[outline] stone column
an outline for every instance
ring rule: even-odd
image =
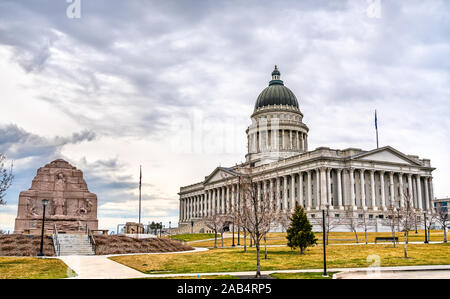
[[[320,206],[321,202],[320,197],[320,174],[319,169],[314,170],[316,171],[316,210],[320,210]]]
[[[371,170],[370,172],[371,188],[371,201],[372,209],[375,211],[379,210],[376,204],[376,197],[375,184],[375,180],[374,173],[375,175],[375,170]]]
[[[285,149],[285,130],[282,130],[282,135],[281,133],[282,137],[281,144],[281,149]]]
[[[430,210],[433,210],[434,208],[433,204],[434,196],[433,179],[433,178],[431,175],[429,178],[430,197]]]
[[[355,181],[354,170],[355,170],[354,168],[350,168],[349,171],[350,181],[350,185],[351,203],[352,209],[355,210],[357,209],[356,202],[355,185]]]
[[[422,210],[423,209],[422,200],[421,181],[421,177],[419,173],[417,176],[416,174],[417,190],[417,195],[418,209]]]
[[[407,174],[408,184],[408,191],[409,201],[413,206],[414,207],[418,207],[414,204],[413,191],[412,178],[412,174],[410,173]]]
[[[300,132],[298,131],[296,131],[296,147],[299,151],[300,149]]]
[[[426,211],[429,212],[430,210],[430,197],[429,193],[428,178],[426,177],[424,177],[424,181],[425,195],[425,203]]]
[[[292,130],[289,130],[289,143],[290,149],[291,151],[294,147],[294,145],[292,143]]]
[[[381,207],[383,211],[386,211],[387,207],[386,209],[385,192],[384,175],[385,172],[384,171],[380,171],[380,178],[381,196]]]
[[[399,173],[398,175],[399,179],[400,197],[400,207],[404,207],[404,202],[403,185],[403,173]]]
[[[288,176],[286,175],[284,176],[283,177],[283,211],[287,211],[288,210],[287,205],[288,207],[287,201],[288,203],[287,188],[288,180]]]
[[[333,210],[332,196],[331,183],[331,173],[332,169],[331,168],[327,168],[326,171],[327,190],[327,204],[329,205],[329,209],[332,210]]]
[[[342,169],[338,168],[336,172],[337,178],[337,192],[338,208],[339,210],[343,210],[344,208],[342,200]]]
[[[267,181],[265,180],[262,181],[263,186],[262,195],[262,199],[266,205],[268,199],[267,188]]]
[[[361,196],[361,205],[364,210],[367,210],[366,196],[365,187],[365,179],[364,175],[365,171],[364,169],[360,169],[360,178]]]
[[[303,194],[303,173],[301,172],[298,173],[299,178],[298,183],[298,191],[299,205],[300,205],[305,208],[306,208],[306,205],[304,201]]]
[[[295,201],[295,174],[292,174],[291,177],[291,205],[290,210],[293,211],[294,211],[296,199]]]
[[[392,172],[389,173],[390,177],[390,193],[391,206],[394,206],[395,208],[395,197],[394,180],[394,173]]]
[[[232,185],[231,198],[231,210],[229,210],[233,213],[235,210],[235,195],[236,191],[235,184]]]
[[[304,134],[305,146],[305,152],[309,151],[308,150],[308,141],[307,136],[308,135]]]
[[[270,187],[269,185],[269,192],[270,192],[269,196],[269,200],[271,209],[273,208],[273,204],[274,198],[273,194],[274,190],[273,185],[273,180],[271,177],[269,180]]]
[[[307,201],[306,208],[308,212],[311,209],[312,205],[312,196],[311,179],[311,170],[308,170],[307,173]]]
[[[281,206],[280,189],[280,179],[278,176],[276,179],[276,194],[275,198],[276,202],[277,211],[279,211]]]
[[[211,204],[212,210],[211,216],[212,214],[213,216],[216,212],[216,198],[215,189],[211,189],[210,192],[211,190],[211,198],[212,206]]]
[[[225,187],[221,187],[221,213],[224,214],[225,212]]]

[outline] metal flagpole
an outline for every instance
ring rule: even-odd
[[[376,135],[377,149],[379,148],[379,143],[378,132],[377,117],[377,112],[375,109],[375,121]]]
[[[138,228],[138,232],[136,233],[139,233],[139,230],[141,222],[141,193],[142,177],[142,166],[140,166],[140,170],[139,187],[139,217]]]

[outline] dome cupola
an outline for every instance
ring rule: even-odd
[[[257,99],[255,106],[255,110],[261,107],[275,105],[284,105],[293,106],[299,108],[298,102],[293,92],[288,88],[284,86],[284,82],[280,78],[280,73],[276,65],[272,73],[272,79],[269,83],[269,86],[264,89],[260,94]]]

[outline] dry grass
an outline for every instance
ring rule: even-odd
[[[27,257],[0,257],[0,279],[53,279],[70,277],[74,275],[73,271],[69,268],[59,259],[42,259]]]
[[[354,233],[348,232],[330,232],[329,237],[329,244],[356,243]],[[287,245],[286,233],[269,233],[267,239],[267,245]],[[375,240],[375,237],[391,237],[393,233],[385,232],[381,232],[377,233],[373,232],[368,232],[368,242],[372,244]],[[425,234],[423,230],[419,230],[416,235],[414,230],[409,233],[409,241],[418,241],[423,242]],[[431,231],[431,241],[443,241],[443,231]],[[206,241],[192,243],[193,246],[198,247],[214,247],[214,240],[210,240]],[[232,246],[232,238],[227,236],[224,240],[224,246]],[[359,232],[358,237],[359,243],[365,243],[365,237],[363,232]],[[322,243],[322,232],[316,232],[315,235],[318,240],[318,244]],[[402,232],[398,233],[394,234],[399,238],[399,242],[403,242],[404,236]],[[218,235],[217,246],[221,248],[221,239]],[[240,245],[244,244],[243,234],[241,234],[240,241]],[[235,236],[235,243],[237,246],[237,233]],[[247,246],[251,243],[247,236]],[[262,240],[261,244],[263,244]]]
[[[0,235],[0,256],[35,256],[39,253],[41,236],[30,236],[15,234],[10,234],[8,235]],[[46,256],[54,256],[55,254],[53,244],[51,237],[44,237],[44,246],[43,251]]]
[[[172,255],[147,255],[110,257],[115,261],[146,273],[197,273],[220,272],[254,271],[256,267],[256,254],[254,248],[250,248],[245,254],[241,249],[216,249],[203,252]],[[450,264],[450,244],[410,244],[408,247],[410,259],[403,259],[403,247],[399,246],[395,248],[391,245],[383,245],[344,245],[327,247],[327,263],[329,268],[368,267],[372,262],[366,261],[369,255],[378,255],[382,266],[426,265]],[[321,269],[323,261],[322,246],[316,246],[308,249],[305,255],[300,255],[298,251],[293,251],[286,247],[269,248],[268,260],[261,259],[261,270]]]
[[[193,248],[187,245],[183,245],[180,241],[171,240],[167,238],[154,238],[140,239],[117,235],[95,235],[96,247],[96,254],[101,255],[133,253],[142,253],[165,252],[183,251],[192,250]]]

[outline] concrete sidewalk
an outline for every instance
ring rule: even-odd
[[[135,255],[144,255],[167,254],[177,254],[199,252],[209,250],[206,248],[197,248],[189,251],[154,253],[128,254],[85,256],[60,256],[56,258],[61,260],[78,275],[70,279],[116,279],[139,278],[149,277],[148,275],[116,262],[108,258],[112,256]]]
[[[327,272],[342,272],[346,273],[353,272],[361,274],[364,272],[368,275],[379,273],[398,271],[406,271],[410,272],[421,271],[442,271],[450,273],[450,265],[427,265],[423,266],[406,266],[386,267],[382,267],[374,268],[376,267],[356,268],[333,268],[327,269]],[[211,276],[222,275],[245,276],[251,276],[255,275],[255,271],[244,271],[240,272],[222,272],[200,273],[193,273],[171,274],[147,274],[147,277],[157,277],[161,278],[187,276]],[[261,271],[261,275],[269,275],[275,273],[304,273],[313,272],[318,273],[323,272],[323,269],[301,269],[299,270],[279,270]],[[371,277],[360,277],[363,278],[377,278],[373,276]]]

